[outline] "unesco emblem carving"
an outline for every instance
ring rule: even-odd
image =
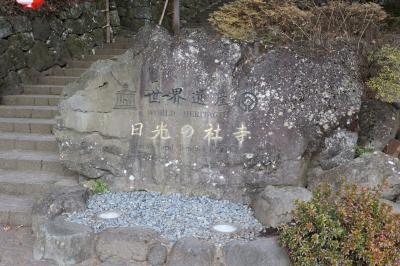
[[[114,109],[136,109],[135,98],[136,91],[130,90],[126,87],[122,90],[117,92],[116,95],[116,100],[115,104]]]
[[[239,108],[244,111],[247,112],[249,112],[253,110],[257,107],[258,103],[258,101],[257,97],[254,93],[248,92],[246,92],[242,94],[239,99]]]

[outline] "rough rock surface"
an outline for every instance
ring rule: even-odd
[[[295,200],[306,201],[310,200],[312,196],[312,193],[306,189],[301,187],[281,187],[267,186],[264,191],[259,194],[253,203],[253,205],[255,216],[264,226],[271,227],[277,227],[280,225],[290,222],[292,218],[291,212],[295,207]]]
[[[392,157],[381,152],[375,152],[370,154],[366,154],[347,163],[326,171],[324,171],[315,176],[309,176],[309,187],[312,189],[322,182],[326,182],[333,185],[334,187],[338,187],[344,177],[347,182],[357,184],[357,185],[369,188],[375,188],[380,185],[385,181],[387,182],[387,186],[384,187],[382,191],[382,197],[389,200],[393,200],[400,195],[400,163],[399,159]]]
[[[213,264],[215,253],[215,247],[211,244],[205,241],[194,238],[188,237],[190,238],[184,238],[176,242],[172,249],[166,265],[169,266],[189,266],[187,265],[196,266],[213,266]]]
[[[88,259],[94,256],[94,249],[95,239],[94,234],[90,228],[86,226],[65,221],[62,217],[58,217],[42,225],[40,229],[42,233],[39,238],[35,240],[35,244],[42,243],[42,245],[36,249],[41,251],[40,255],[38,251],[35,255],[35,259],[48,259],[53,260],[60,265],[67,265],[79,263]]]
[[[328,170],[338,166],[354,159],[355,157],[355,150],[358,138],[358,134],[354,132],[346,131],[348,130],[339,129],[334,132],[331,136],[325,139],[323,148],[321,152],[318,157],[318,162],[320,166],[323,170]]]
[[[362,87],[341,64],[330,58],[313,59],[304,57],[288,49],[277,49],[255,58],[251,57],[244,61],[245,53],[239,45],[223,38],[211,38],[201,31],[184,32],[180,38],[174,38],[160,29],[150,30],[146,27],[139,34],[130,51],[120,57],[117,62],[109,61],[98,62],[77,82],[66,87],[65,92],[66,99],[61,103],[61,113],[56,132],[62,156],[66,166],[90,178],[110,176],[114,190],[148,189],[160,191],[175,191],[193,194],[207,194],[215,197],[247,202],[252,191],[269,185],[300,185],[304,183],[304,173],[309,160],[309,154],[325,135],[342,123],[346,123],[359,110]]]
[[[88,190],[81,187],[73,186],[71,187],[64,187],[61,191],[56,189],[46,194],[35,202],[32,213],[32,228],[35,238],[33,249],[33,256],[37,259],[41,259],[43,255],[45,243],[45,232],[43,228],[47,222],[54,219],[65,212],[71,212],[83,211],[86,207],[86,202],[88,198]]]
[[[33,70],[43,72],[57,65],[63,66],[69,57],[80,57],[87,54],[92,54],[94,46],[102,44],[104,40],[105,13],[101,11],[98,1],[79,1],[75,3],[68,4],[56,12],[52,12],[48,13],[42,9],[36,11],[32,13],[23,11],[18,13],[22,15],[14,15],[0,16],[0,94],[19,94],[18,86],[21,82],[28,83],[35,83],[35,78],[26,80],[27,76],[23,74]],[[113,30],[115,35],[119,30],[119,21],[114,19],[113,24]],[[9,10],[5,6],[5,10],[0,10],[0,14],[8,14]],[[111,7],[113,14],[116,12],[114,3]],[[69,10],[79,10],[72,12]]]
[[[146,261],[148,252],[152,246],[160,243],[158,233],[150,229],[142,227],[130,227],[128,228],[111,228],[99,233],[96,245],[96,252],[102,261],[106,261],[110,259],[116,259],[128,261]]]
[[[147,259],[151,266],[160,266],[165,264],[168,254],[168,248],[165,246],[161,244],[159,244],[152,247],[151,248],[148,254]]]
[[[392,207],[394,209],[392,209],[394,213],[399,214],[400,214],[400,203],[387,200],[383,199],[381,199],[381,202],[386,204]]]
[[[5,17],[0,17],[0,39],[5,38],[11,35],[12,33],[12,25],[7,21]]]
[[[246,243],[243,243],[239,241],[234,241],[227,245],[224,249],[225,261],[227,266],[282,266],[287,266],[291,265],[290,260],[286,252],[278,243],[277,238],[265,238]]]
[[[363,146],[372,146],[375,150],[382,151],[389,141],[395,137],[397,132],[400,127],[400,112],[396,108],[389,104],[379,101],[370,100],[362,103],[361,108],[359,115],[359,123],[360,127],[359,140],[359,144]]]

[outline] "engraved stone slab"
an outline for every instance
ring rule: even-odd
[[[108,177],[116,190],[147,189],[161,191],[177,191],[193,194],[208,194],[216,197],[248,202],[251,193],[268,185],[302,185],[310,154],[327,133],[349,120],[360,109],[361,85],[347,73],[347,69],[329,57],[320,60],[307,58],[285,48],[280,48],[256,57],[246,54],[243,47],[224,38],[213,38],[200,31],[186,32],[178,39],[159,29],[144,28],[138,35],[131,49],[116,61],[98,61],[76,82],[67,86],[64,92],[66,99],[60,104],[61,112],[56,131],[63,160],[68,167],[88,177]]]

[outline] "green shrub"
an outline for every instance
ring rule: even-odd
[[[386,45],[377,51],[370,54],[369,59],[370,63],[378,68],[377,73],[373,77],[369,79],[367,83],[373,90],[377,92],[379,98],[382,100],[390,103],[395,102],[400,102],[400,48]]]
[[[355,153],[356,157],[359,157],[365,154],[371,153],[374,152],[374,148],[371,146],[364,146],[356,145],[355,149]]]
[[[92,194],[101,194],[110,192],[110,190],[107,183],[104,181],[100,179],[96,179],[94,180],[90,180],[84,183],[84,186],[88,188]]]
[[[295,0],[237,0],[223,6],[218,10],[211,14],[209,20],[216,30],[228,37],[239,40],[246,41],[267,40],[296,41],[304,40],[323,45],[328,41],[340,38],[345,39],[360,39],[376,29],[385,18],[386,14],[378,4],[372,3],[359,4],[355,3],[351,4],[351,1],[328,1],[326,5],[318,6],[309,0],[303,1],[305,6],[301,9],[298,7]]]
[[[333,192],[330,186],[322,185],[315,191],[311,202],[297,202],[297,207],[293,212],[295,222],[281,227],[280,242],[288,248],[290,257],[295,265],[313,266],[350,265],[372,265],[391,266],[400,265],[400,215],[393,213],[392,207],[380,202],[378,192],[358,188],[354,185],[345,185],[337,192]]]

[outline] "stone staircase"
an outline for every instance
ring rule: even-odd
[[[56,122],[55,117],[58,112],[58,104],[61,98],[62,89],[65,85],[78,79],[81,74],[94,62],[100,59],[110,59],[125,52],[129,45],[129,38],[118,38],[115,43],[107,44],[93,50],[93,55],[88,55],[79,60],[71,60],[67,62],[67,67],[55,70],[50,75],[40,77],[38,84],[22,84],[23,94],[3,96],[0,108],[0,224],[5,224],[30,226],[32,207],[35,197],[53,187],[60,187],[73,185],[77,184],[77,176],[63,167],[59,157],[58,149],[55,137],[52,133]]]

